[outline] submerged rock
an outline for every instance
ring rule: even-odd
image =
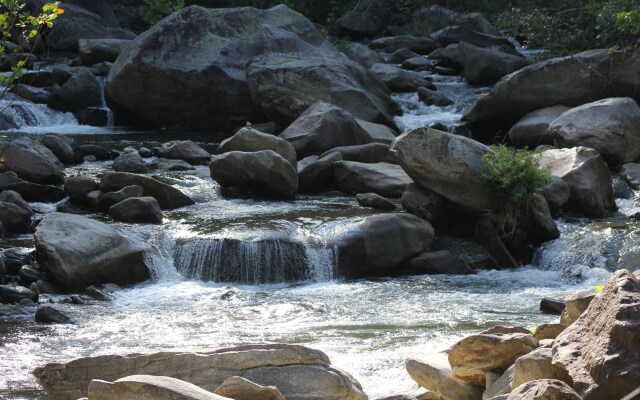
[[[53,213],[45,216],[37,227],[35,234],[36,255],[41,265],[63,290],[79,290],[93,284],[106,283],[114,283],[125,285],[144,281],[150,278],[150,271],[144,260],[144,249],[134,243],[106,224],[76,215]]]
[[[37,309],[35,316],[35,321],[41,323],[58,323],[62,324],[70,322],[70,317],[53,307],[49,306],[42,306]]]

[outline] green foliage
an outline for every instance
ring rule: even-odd
[[[481,175],[483,179],[501,205],[507,207],[518,207],[528,204],[536,190],[550,182],[550,175],[548,171],[540,169],[537,154],[526,149],[515,149],[509,148],[504,145],[491,146],[493,151],[484,155]]]
[[[350,42],[347,38],[342,38],[336,37],[330,34],[326,28],[322,28],[320,31],[324,38],[328,41],[332,43],[338,50],[342,52],[345,53]]]
[[[185,0],[143,0],[139,8],[140,14],[144,21],[151,26],[172,13],[181,9],[185,6]]]

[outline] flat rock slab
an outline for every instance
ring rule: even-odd
[[[88,400],[102,400],[125,399],[148,400],[222,400],[229,399],[226,397],[220,396],[204,390],[192,384],[174,378],[161,376],[139,375],[134,375],[119,379],[112,383],[96,379],[91,381],[88,392]]]

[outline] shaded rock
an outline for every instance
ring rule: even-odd
[[[46,148],[34,140],[25,137],[9,142],[0,142],[0,152],[3,156],[3,162],[5,167],[9,170],[15,172],[17,176],[27,181],[40,184],[59,184],[64,182],[64,175],[59,165],[56,164],[57,158]]]
[[[20,194],[12,190],[5,190],[0,192],[0,202],[11,203],[20,207],[29,212],[32,216],[35,212],[23,198]]]
[[[10,202],[0,201],[0,223],[2,223],[3,227],[10,232],[17,233],[24,233],[29,231],[31,227],[31,213],[27,210],[20,206]]]
[[[392,202],[385,198],[375,193],[361,193],[356,196],[356,200],[361,206],[368,207],[375,209],[386,210],[394,210],[396,207]]]
[[[398,274],[401,266],[429,246],[434,236],[434,231],[429,223],[419,218],[409,214],[382,214],[365,218],[362,222],[347,227],[329,240],[331,245],[337,246],[339,255],[338,275],[350,277],[377,276],[386,276]]]
[[[561,105],[546,107],[529,113],[522,117],[509,131],[509,138],[513,145],[518,146],[529,146],[531,149],[544,144],[553,145],[553,137],[549,132],[549,125],[562,114],[571,108]]]
[[[110,217],[117,221],[126,222],[153,223],[161,225],[163,217],[160,207],[156,199],[152,197],[133,197],[124,200],[110,207],[108,213]]]
[[[491,35],[500,36],[503,34],[496,28],[485,18],[481,14],[476,12],[466,13],[459,13],[438,5],[434,5],[427,7],[423,7],[417,10],[413,14],[413,21],[426,25],[432,32],[455,24],[464,25],[475,31]]]
[[[113,163],[112,167],[114,171],[122,172],[139,173],[145,173],[149,171],[149,166],[142,158],[139,154],[135,153],[123,153],[116,158]]]
[[[110,39],[84,39],[78,40],[78,53],[81,65],[89,66],[107,61],[110,62],[114,62],[127,45],[130,43],[130,40],[124,39]]]
[[[432,355],[427,359],[409,358],[405,364],[407,371],[413,380],[417,382],[420,386],[437,393],[445,400],[477,400],[482,398],[482,387],[477,385],[461,381],[454,377],[450,366],[446,354],[439,353]]]
[[[551,180],[548,184],[537,190],[537,192],[545,198],[551,211],[556,212],[560,210],[569,200],[571,192],[570,186],[558,176],[551,176]]]
[[[199,145],[189,140],[183,141],[173,141],[165,143],[159,148],[157,155],[160,158],[183,160],[193,165],[207,165],[211,160],[211,155]]]
[[[570,386],[563,382],[558,380],[546,379],[542,379],[529,382],[514,389],[506,399],[509,400],[580,400],[581,398],[577,393],[572,390]]]
[[[40,280],[35,282],[40,292],[40,293],[47,294],[55,294],[59,293],[59,291],[57,287],[52,283],[44,280]]]
[[[369,43],[369,47],[374,50],[383,50],[391,48],[405,48],[419,54],[427,54],[440,47],[439,42],[427,37],[418,37],[406,35],[401,36],[395,36],[385,37],[374,40]]]
[[[358,119],[356,121],[369,135],[371,141],[380,143],[389,144],[396,138],[396,132],[392,129],[385,125],[370,122]]]
[[[611,178],[608,168],[601,157],[595,150],[583,147],[578,147],[570,149],[545,150],[541,155],[539,161],[541,168],[548,168],[551,174],[559,177],[567,183],[571,192],[569,200],[566,204],[566,207],[592,217],[603,217],[607,211],[617,210],[613,194]]]
[[[630,186],[636,189],[640,188],[640,164],[628,163],[621,166],[620,174]]]
[[[448,250],[453,254],[463,259],[475,270],[482,269],[497,269],[500,267],[496,262],[488,251],[481,245],[471,240],[448,236],[438,236],[433,243],[432,250],[435,251]]]
[[[86,198],[88,193],[99,189],[99,184],[90,177],[81,175],[76,176],[70,177],[65,180],[64,189],[71,199],[73,201],[77,203],[82,204],[86,202]]]
[[[294,198],[298,189],[298,177],[297,172],[289,162],[271,149],[250,153],[236,151],[214,156],[209,166],[211,177],[221,185],[233,187],[238,186],[264,195],[285,198]]]
[[[336,183],[339,189],[346,193],[367,193],[372,192],[383,196],[396,197],[400,197],[408,185],[413,182],[400,166],[386,163],[379,163],[371,164],[349,161],[338,161],[333,164],[333,170]]]
[[[292,144],[296,151],[298,158],[321,154],[335,147],[356,145],[369,143],[372,141],[369,135],[354,119],[349,113],[331,104],[319,102],[311,106],[286,129],[279,136]]]
[[[443,202],[441,197],[430,190],[422,189],[415,183],[411,183],[402,194],[402,205],[405,210],[411,213],[419,216],[431,222],[435,221],[441,218],[444,212]]]
[[[554,137],[556,147],[573,147],[582,146],[591,148],[599,152],[605,161],[611,165],[616,166],[634,161],[640,154],[640,108],[632,98],[610,98],[582,105],[565,112],[552,122],[549,127],[550,134]]]
[[[280,392],[277,387],[273,386],[264,387],[239,376],[235,376],[225,380],[213,393],[236,400],[286,400]]]
[[[467,274],[474,272],[464,260],[454,255],[447,250],[433,252],[431,251],[427,251],[410,260],[409,267],[412,273],[421,274],[446,274],[450,275]]]
[[[421,70],[419,71],[427,70],[431,70],[434,65],[431,60],[424,56],[414,56],[403,61],[401,65],[402,69],[413,70]]]
[[[393,126],[393,115],[400,113],[399,107],[389,96],[389,89],[379,79],[361,66],[343,56],[325,56],[317,54],[292,54],[270,53],[254,59],[247,65],[247,77],[252,97],[272,120],[283,126],[289,125],[311,106],[318,102],[330,103],[350,113],[357,118]]]
[[[144,188],[139,185],[131,185],[123,188],[118,191],[108,192],[100,194],[98,198],[98,206],[99,210],[103,212],[107,212],[112,206],[119,203],[131,198],[135,198],[142,197],[144,193]]]
[[[267,345],[250,345],[225,349],[196,352],[166,352],[144,355],[112,355],[84,358],[62,363],[51,363],[35,370],[34,374],[52,398],[64,400],[74,400],[86,394],[91,379],[114,381],[130,374],[162,375],[185,380],[207,391],[213,391],[227,379],[233,376],[240,376],[261,385],[272,385],[278,387],[285,398],[292,400],[321,400],[325,399],[338,400],[363,400],[367,398],[357,381],[346,373],[332,366],[326,355],[322,352],[295,345],[271,344]]]
[[[86,107],[73,112],[75,118],[77,119],[79,124],[93,126],[103,127],[108,126],[110,119],[110,110],[106,108],[98,107]]]
[[[17,84],[10,90],[14,93],[21,98],[39,104],[46,104],[51,94],[49,90],[44,89],[31,86],[24,84]]]
[[[401,48],[395,51],[386,57],[384,62],[388,64],[400,64],[406,60],[415,57],[419,56],[418,54],[408,49]]]
[[[448,46],[434,50],[433,52],[429,54],[429,58],[437,61],[440,67],[448,67],[457,70],[463,70],[464,66],[464,54],[458,44],[449,44]]]
[[[42,137],[41,143],[52,151],[55,156],[64,164],[79,164],[84,161],[82,152],[74,140],[65,136],[54,134],[47,134]]]
[[[339,153],[331,153],[323,157],[313,156],[308,157],[302,160],[298,164],[299,191],[302,193],[319,192],[329,189],[335,185],[335,181],[333,171],[333,164],[338,161],[342,161],[342,155]]]
[[[505,36],[496,36],[475,31],[468,26],[460,25],[452,25],[432,33],[431,38],[446,46],[447,45],[457,43],[464,42],[483,48],[506,45],[506,46],[513,47],[510,41]]]
[[[53,307],[49,306],[42,306],[37,309],[35,316],[35,321],[39,323],[58,323],[62,324],[70,322],[70,317]]]
[[[423,102],[428,105],[433,105],[437,106],[444,107],[451,105],[454,101],[445,95],[429,89],[422,87],[417,89],[419,99]]]
[[[18,303],[24,299],[28,299],[33,301],[37,301],[38,296],[31,290],[25,287],[21,286],[4,285],[0,285],[0,299],[2,303]]]
[[[43,274],[34,267],[30,265],[25,265],[20,268],[19,273],[20,280],[25,284],[30,284],[36,282],[40,280],[44,280]]]
[[[12,248],[3,251],[0,253],[0,257],[5,265],[6,269],[9,274],[14,275],[18,274],[18,272],[21,266],[27,264],[29,261],[29,253],[23,251],[17,248]]]
[[[540,303],[540,311],[546,314],[559,315],[564,311],[565,305],[563,301],[556,300],[547,298],[543,298]]]
[[[508,395],[512,389],[512,385],[514,370],[515,367],[512,365],[502,374],[495,373],[489,372],[486,375],[486,389],[482,396],[482,400],[498,398],[496,396],[504,395]],[[489,379],[494,378],[496,379]]]
[[[90,70],[86,68],[78,68],[71,77],[59,88],[55,90],[49,98],[47,104],[52,108],[63,111],[75,111],[89,107],[101,107],[103,86]]]
[[[100,222],[76,215],[53,213],[45,216],[37,227],[35,234],[36,255],[40,264],[63,290],[78,290],[92,284],[113,282],[124,285],[145,281],[151,276],[144,259],[144,249],[129,240],[114,229]]]
[[[345,54],[351,59],[356,62],[368,69],[375,64],[384,62],[384,58],[378,53],[367,46],[357,43],[352,42],[348,44],[345,50]]]
[[[456,203],[474,210],[490,209],[495,206],[490,193],[481,179],[480,170],[483,164],[482,156],[491,150],[487,147],[473,140],[428,128],[418,128],[399,136],[392,145],[391,151],[395,153],[400,164],[410,177],[420,186],[435,192]]]
[[[25,200],[29,202],[38,202],[51,203],[59,201],[66,197],[64,190],[56,186],[50,185],[43,185],[27,182],[17,183],[8,186],[7,189],[17,192]]]
[[[640,323],[640,282],[637,276],[627,270],[617,270],[609,279],[603,289],[593,300],[585,312],[578,319],[556,338],[553,345],[553,365],[567,371],[571,379],[573,387],[585,400],[622,398],[636,389],[640,380],[640,365],[637,361],[640,356],[640,332],[637,328]]]
[[[554,339],[567,327],[561,324],[542,324],[537,327],[533,336],[539,341],[547,339]]]
[[[475,46],[472,44],[462,42],[458,45],[458,49],[463,55],[463,63],[464,75],[468,82],[472,84],[493,84],[505,76],[521,69],[531,64],[527,59],[499,51]]]
[[[367,143],[369,144],[360,145],[336,147],[323,153],[320,158],[333,153],[340,153],[344,161],[353,161],[365,163],[378,163],[382,162],[389,163],[396,163],[395,157],[390,152],[390,146],[382,143]]]
[[[153,156],[154,155],[150,148],[145,147],[141,147],[138,149],[138,153],[141,157],[145,158],[149,158]]]
[[[456,378],[481,385],[485,384],[485,372],[503,372],[521,356],[530,352],[538,347],[538,343],[531,335],[519,333],[512,334],[477,334],[469,336],[454,344],[449,354],[449,362]]]
[[[149,167],[154,170],[173,171],[186,171],[196,169],[192,165],[185,161],[181,160],[172,160],[160,158],[153,162]]]
[[[517,359],[514,365],[514,370],[512,384],[512,388],[516,388],[526,383],[540,379],[556,379],[564,382],[570,384],[571,381],[565,370],[556,366],[552,365],[552,348],[538,348],[529,353],[522,356]]]
[[[0,191],[5,190],[11,185],[19,183],[24,183],[25,181],[17,176],[15,172],[10,171],[6,171],[8,172],[4,172],[0,173]]]
[[[337,26],[348,35],[352,35],[358,37],[368,37],[373,36],[383,31],[390,22],[390,16],[386,9],[387,5],[382,0],[364,0],[357,3],[355,7],[342,16],[337,21]]]
[[[229,398],[220,396],[204,390],[190,383],[174,378],[162,376],[140,375],[133,375],[119,379],[112,383],[97,379],[93,379],[89,385],[88,392],[88,400],[106,400],[127,398],[139,400],[172,399],[170,400],[224,400]]]
[[[95,159],[99,161],[110,160],[111,156],[110,151],[100,146],[94,145],[81,145],[79,147],[83,154],[83,156],[91,156],[95,157]]]
[[[136,185],[142,186],[144,190],[143,196],[150,196],[155,198],[163,210],[168,209],[173,209],[193,205],[194,201],[179,190],[171,186],[150,177],[128,173],[120,172],[109,172],[101,176],[100,188],[103,192],[116,191],[121,189],[127,186]]]
[[[34,87],[41,88],[49,88],[55,86],[55,81],[53,75],[51,71],[41,70],[34,70],[30,71],[25,71],[20,79],[20,83],[26,84]]]
[[[272,135],[264,133],[250,127],[243,127],[235,135],[221,142],[217,150],[217,154],[221,154],[232,151],[251,152],[255,152],[265,150],[271,150],[277,153],[290,163],[293,167],[297,169],[297,156],[296,151],[292,144],[282,138]]]
[[[404,70],[395,66],[388,64],[375,64],[369,70],[390,88],[388,89],[394,92],[407,92],[416,91],[418,88],[423,87],[434,88],[432,83],[413,72]]]

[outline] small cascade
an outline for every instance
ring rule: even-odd
[[[76,118],[70,113],[65,113],[54,110],[42,104],[35,104],[27,101],[8,98],[0,101],[0,110],[2,110],[2,115],[0,118],[0,129],[10,130],[11,129],[17,129],[25,127],[45,127],[65,125],[78,125]]]
[[[100,87],[100,93],[101,103],[100,108],[106,111],[107,115],[107,127],[114,127],[114,115],[110,108],[108,107],[105,94],[106,92],[105,84],[106,80],[106,77],[99,77]]]
[[[175,269],[186,278],[207,281],[249,284],[266,284],[307,281],[324,281],[332,279],[335,262],[335,250],[328,248],[311,248],[301,243],[278,239],[266,239],[255,241],[228,239],[198,239],[178,243],[174,252]]]

